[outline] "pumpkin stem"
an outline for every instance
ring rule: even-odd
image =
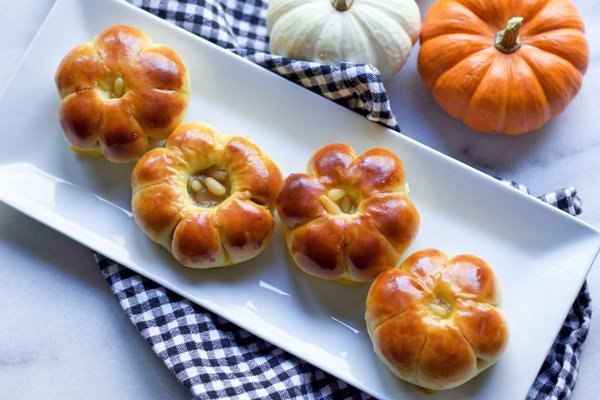
[[[337,10],[341,12],[346,11],[352,6],[354,0],[330,0],[333,7]]]
[[[514,17],[509,20],[507,24],[505,29],[498,32],[495,37],[495,47],[499,50],[505,53],[509,54],[514,52],[520,48],[521,44],[521,40],[519,34],[519,30],[521,26],[523,19],[522,17]]]

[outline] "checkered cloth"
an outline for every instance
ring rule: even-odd
[[[132,322],[166,365],[197,399],[233,398],[326,399],[336,398],[353,399],[370,398],[366,394],[251,334],[214,314],[101,255],[95,257],[107,282]],[[378,70],[366,65],[344,64],[337,66],[327,66],[273,56],[267,53],[268,43],[265,20],[266,2],[259,0],[238,1],[234,0],[130,0],[130,2],[197,34],[305,87],[348,107],[370,119],[398,130]],[[590,296],[584,284],[528,395],[527,399],[562,399],[569,396],[577,380],[578,357],[587,334],[591,317]],[[566,188],[539,198],[544,201],[572,215],[581,214],[581,203],[574,188]],[[522,185],[508,182],[512,187],[528,192]]]

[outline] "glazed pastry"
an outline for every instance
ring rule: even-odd
[[[367,297],[365,319],[375,352],[394,374],[402,379],[424,388],[435,390],[449,389],[465,383],[496,362],[504,350],[508,340],[508,330],[506,322],[499,308],[500,289],[493,270],[480,258],[470,255],[461,255],[448,259],[441,251],[431,249],[415,253],[405,260],[400,268],[384,272],[373,282]]]
[[[382,148],[371,149],[358,156],[350,146],[343,144],[331,144],[320,149],[313,155],[308,164],[307,173],[295,173],[285,178],[276,200],[277,210],[281,220],[290,257],[296,265],[309,274],[319,278],[347,283],[365,282],[373,279],[381,272],[396,266],[402,254],[415,238],[419,225],[419,214],[409,198],[407,193],[403,166],[399,158],[389,150]]]
[[[72,149],[80,153],[101,156],[113,162],[127,162],[138,158],[155,142],[168,136],[182,120],[189,100],[189,82],[187,70],[177,54],[169,48],[152,42],[145,33],[135,28],[126,26],[112,26],[98,35],[91,41],[78,46],[66,55],[57,70],[55,81],[61,98],[60,123]]]
[[[262,150],[246,138],[222,134],[204,123],[180,125],[168,139],[164,148],[156,148],[143,155],[134,168],[132,175],[132,209],[136,223],[148,237],[168,249],[179,263],[192,268],[209,268],[236,264],[254,257],[264,250],[271,236],[275,225],[272,213],[276,193],[282,179],[279,169]]]

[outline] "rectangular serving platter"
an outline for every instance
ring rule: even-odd
[[[0,200],[47,225],[218,314],[253,333],[380,399],[524,399],[600,247],[600,233],[594,228],[404,136],[383,127],[123,1],[58,0],[54,6],[0,99],[1,134],[3,146],[0,152]],[[369,285],[350,287],[315,279],[292,267],[287,258],[283,239],[278,228],[266,251],[253,260],[234,267],[203,271],[187,269],[175,263],[167,251],[148,240],[135,224],[130,211],[130,174],[134,163],[119,165],[71,153],[58,122],[59,99],[54,83],[54,74],[62,57],[75,46],[113,24],[128,24],[144,30],[153,40],[176,49],[188,67],[192,84],[191,99],[185,121],[205,121],[224,132],[249,137],[270,154],[285,175],[304,170],[309,157],[322,145],[343,141],[359,152],[384,145],[402,157],[411,189],[411,196],[422,217],[420,235],[408,251],[436,247],[451,255],[470,252],[484,258],[496,270],[503,292],[503,308],[511,330],[509,346],[498,363],[467,384],[449,391],[427,394],[393,376],[374,354],[364,323],[364,301]]]

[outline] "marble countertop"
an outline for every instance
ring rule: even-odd
[[[0,203],[0,273],[4,282],[0,295],[0,398],[20,399],[41,398],[62,398],[114,399],[153,398],[186,399],[191,396],[154,354],[126,317],[106,284],[88,249]],[[416,51],[401,72],[386,83],[394,112],[405,134],[423,143],[482,171],[526,184],[535,195],[566,186],[576,186],[583,200],[584,212],[580,219],[600,228],[600,137],[598,133],[600,101],[597,95],[600,91],[600,10],[593,0],[574,0],[585,21],[592,58],[581,91],[564,113],[537,132],[520,137],[491,136],[473,133],[437,107],[415,71]],[[0,89],[6,85],[29,44],[52,5],[54,0],[3,0],[0,16]],[[591,329],[582,354],[578,383],[572,396],[574,400],[596,398],[600,390],[600,322],[592,318]],[[588,278],[592,299],[600,298],[600,267],[595,263]],[[434,1],[420,1],[423,13]]]

